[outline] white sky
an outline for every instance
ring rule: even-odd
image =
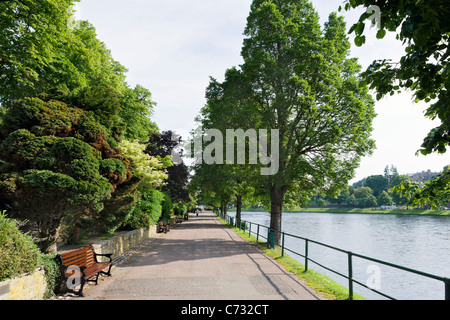
[[[112,52],[113,58],[129,69],[127,76],[128,83],[133,86],[139,84],[150,90],[157,105],[153,119],[161,130],[174,130],[185,137],[194,125],[194,120],[205,103],[205,90],[211,76],[222,82],[225,69],[242,64],[241,52],[244,29],[252,0],[172,0],[168,1],[144,0],[82,0],[78,5],[78,17],[84,20],[88,20],[95,26],[99,39],[103,41]],[[374,121],[373,137],[376,141],[377,147],[372,156],[364,158],[353,182],[373,174],[382,174],[386,165],[396,165],[400,174],[412,173],[424,170],[441,171],[444,166],[449,164],[447,155],[414,156],[424,138],[431,128],[436,127],[438,123],[424,118],[423,113],[427,106],[425,103],[416,104],[411,101],[411,93],[386,98],[376,103],[376,111],[378,116]],[[386,58],[397,62],[403,53],[402,44],[392,34],[388,34],[384,40],[375,39],[376,29],[366,31],[367,43],[359,49],[352,43],[352,56],[358,58],[364,69],[374,60]],[[322,24],[326,21],[330,12],[337,10],[344,0],[312,0],[321,18]],[[356,11],[340,13],[346,17],[348,28],[357,21],[364,9]]]

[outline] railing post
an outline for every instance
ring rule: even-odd
[[[307,272],[308,270],[308,257],[309,241],[307,238],[305,241],[305,268],[304,272]]]
[[[251,228],[252,226],[251,222],[249,222],[249,238],[251,235]]]
[[[285,243],[285,232],[282,232],[282,257],[284,257]]]
[[[450,299],[450,279],[446,279],[444,280],[445,284],[445,300],[449,301]]]
[[[349,300],[353,300],[353,269],[352,256],[352,252],[348,252],[348,271],[349,289]]]
[[[268,230],[267,244],[267,248],[269,249],[273,249],[275,248],[274,237],[274,232],[270,230],[270,227]]]
[[[260,226],[258,223],[257,228],[257,238],[256,236],[257,239],[256,241],[258,244],[259,240],[259,234]]]

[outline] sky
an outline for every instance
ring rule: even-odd
[[[205,91],[211,77],[222,82],[226,69],[242,64],[241,51],[246,20],[250,10],[251,0],[172,0],[168,1],[144,0],[81,0],[77,6],[79,19],[90,21],[96,29],[98,37],[111,50],[113,57],[128,69],[127,82],[132,86],[139,84],[150,90],[157,105],[152,119],[159,127],[161,131],[172,130],[185,137],[195,125],[195,118],[205,104]],[[372,138],[376,141],[377,148],[372,155],[363,158],[352,183],[371,175],[383,174],[387,164],[396,166],[400,175],[429,170],[437,172],[450,163],[448,155],[415,156],[428,132],[440,123],[423,117],[427,104],[413,102],[411,93],[405,92],[376,101],[375,110],[378,115],[374,121]],[[375,39],[376,29],[366,25],[366,44],[358,49],[352,41],[351,57],[357,57],[364,69],[376,59],[391,59],[397,62],[404,53],[401,42],[395,39],[395,33],[390,33],[382,40]],[[312,0],[323,25],[330,13],[337,10],[344,0]],[[341,13],[347,22],[348,29],[365,10],[361,9]]]

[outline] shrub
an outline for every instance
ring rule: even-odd
[[[179,217],[183,216],[186,212],[187,214],[187,210],[186,206],[181,203],[178,203],[174,205],[174,209],[173,210],[175,215]]]
[[[47,288],[43,298],[47,299],[57,294],[59,290],[59,286],[61,277],[61,271],[59,263],[56,258],[56,254],[43,254],[41,257],[41,263],[44,267],[45,276],[47,284]]]
[[[166,223],[167,223],[171,217],[171,214],[174,208],[173,204],[169,195],[164,193],[164,197],[162,207],[162,212],[161,217],[165,224]]]
[[[19,229],[17,221],[6,217],[6,214],[0,212],[0,281],[20,276],[20,275],[33,272],[39,265],[41,253],[30,235],[22,233]]]
[[[126,222],[125,225],[134,229],[147,228],[151,225],[155,224],[161,216],[163,210],[164,194],[158,190],[150,189],[142,193],[141,198],[137,203],[131,215]]]

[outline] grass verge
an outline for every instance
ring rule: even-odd
[[[310,268],[305,273],[305,266],[295,259],[287,255],[286,252],[282,257],[282,252],[280,247],[276,247],[272,250],[267,248],[267,244],[263,242],[257,242],[256,237],[247,235],[249,233],[230,225],[225,221],[219,217],[217,217],[221,222],[229,227],[242,237],[248,241],[255,244],[265,254],[273,258],[288,271],[295,274],[310,288],[323,297],[330,300],[349,300],[349,290],[345,287],[336,282],[330,278],[315,271]],[[354,300],[366,300],[366,299],[354,293]]]

